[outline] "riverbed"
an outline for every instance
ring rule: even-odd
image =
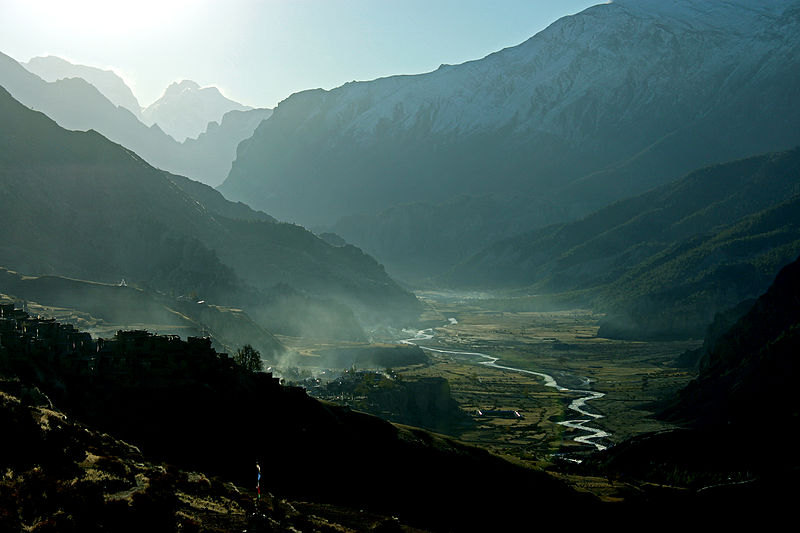
[[[605,417],[603,415],[588,409],[587,402],[599,399],[606,395],[602,392],[578,389],[570,389],[559,384],[553,376],[546,373],[496,364],[501,359],[488,354],[479,352],[452,350],[427,346],[421,343],[434,339],[435,333],[432,327],[424,330],[418,330],[413,337],[400,340],[401,343],[415,345],[426,351],[466,358],[478,365],[536,376],[542,379],[544,386],[553,388],[564,394],[579,394],[578,398],[572,399],[568,408],[582,416],[578,418],[558,422],[558,424],[581,431],[584,433],[573,438],[574,442],[593,446],[598,450],[604,450],[608,446],[596,440],[611,437],[610,433],[602,429],[586,425]],[[449,317],[448,321],[450,325],[457,324],[457,320]]]

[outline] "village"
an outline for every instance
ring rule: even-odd
[[[211,372],[235,372],[236,362],[227,354],[214,351],[211,337],[188,337],[184,342],[178,335],[159,335],[143,330],[119,331],[110,339],[94,338],[88,333],[79,330],[72,325],[58,322],[52,318],[35,317],[11,304],[0,304],[0,371],[5,367],[18,371],[34,364],[48,368],[65,377],[98,377],[113,381],[135,381],[143,378],[176,377],[190,370],[193,374]],[[277,386],[280,380],[270,375],[271,382]]]

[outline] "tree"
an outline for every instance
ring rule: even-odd
[[[252,347],[250,344],[246,344],[237,350],[236,354],[234,356],[234,361],[246,370],[252,372],[257,372],[262,370],[262,361],[260,352]]]

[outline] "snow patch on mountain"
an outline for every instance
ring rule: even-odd
[[[766,2],[686,0],[616,0],[561,19],[521,45],[497,52],[482,59],[455,66],[443,65],[434,72],[412,76],[394,76],[367,82],[351,82],[328,92],[322,100],[325,109],[309,112],[307,118],[317,124],[322,112],[326,125],[366,142],[383,126],[411,130],[423,120],[430,122],[430,131],[467,134],[511,125],[522,131],[539,130],[582,141],[581,135],[593,135],[592,128],[575,129],[573,121],[564,121],[583,101],[600,94],[611,104],[605,108],[612,113],[624,113],[654,98],[655,92],[667,93],[686,83],[696,83],[700,91],[722,70],[742,57],[759,58],[775,44],[764,33],[795,0],[775,0]],[[280,105],[291,105],[295,95]],[[645,83],[644,87],[628,85]]]
[[[216,87],[202,87],[196,82],[189,80],[171,83],[160,98],[144,110],[142,114],[147,124],[157,123],[164,131],[180,142],[188,138],[197,138],[207,127],[210,122],[220,122],[224,114],[233,110],[248,110],[252,108],[226,98]]]

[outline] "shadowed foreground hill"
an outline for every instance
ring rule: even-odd
[[[395,426],[380,419],[312,399],[301,389],[280,386],[268,373],[249,373],[216,353],[198,338],[188,342],[173,339],[148,337],[138,332],[122,333],[101,345],[94,369],[69,362],[82,354],[71,355],[45,342],[30,344],[9,335],[6,321],[0,358],[0,369],[6,376],[19,377],[26,386],[35,386],[72,418],[138,446],[147,457],[222,477],[243,486],[252,486],[256,460],[262,467],[261,487],[289,498],[328,503],[397,516],[406,522],[426,528],[457,530],[469,527],[505,528],[531,520],[526,510],[531,501],[553,513],[580,506],[588,511],[596,507],[593,498],[574,492],[545,473],[515,466],[484,451],[416,428]],[[166,351],[149,349],[150,344]]]
[[[713,344],[704,344],[699,376],[680,392],[660,416],[685,425],[684,429],[634,437],[592,460],[607,470],[627,478],[693,489],[696,500],[701,503],[728,505],[740,504],[748,506],[766,505],[786,513],[792,509],[798,495],[797,476],[800,472],[800,461],[796,452],[796,427],[800,416],[796,399],[796,385],[800,375],[800,258],[782,269],[771,286],[727,332],[714,338]]]
[[[206,532],[257,531],[352,532],[373,530],[378,527],[400,527],[398,518],[346,507],[285,500],[262,490],[261,500],[254,501],[251,484],[237,486],[223,478],[152,461],[134,446],[80,423],[44,402],[37,405],[36,392],[19,382],[0,380],[0,431],[15,438],[4,438],[0,444],[0,465],[5,473],[0,485],[0,531],[26,531],[134,532],[149,531],[160,532],[191,531]]]
[[[700,335],[716,313],[763,292],[780,268],[800,254],[800,147],[786,152],[767,154],[698,170],[676,182],[611,205],[575,222],[553,226],[498,243],[482,251],[449,272],[446,278],[452,284],[526,286],[540,295],[573,291],[576,299],[593,302],[611,314],[603,323],[601,336],[630,336]]]
[[[703,345],[705,354],[700,358],[700,374],[664,413],[667,418],[691,423],[694,426],[710,425],[760,425],[797,423],[800,411],[794,399],[795,385],[800,377],[800,271],[800,258],[782,269],[766,293],[760,297],[746,314],[711,346]]]
[[[154,169],[135,154],[93,132],[72,132],[62,129],[44,115],[31,111],[0,90],[0,207],[5,219],[0,235],[0,265],[28,273],[61,275],[104,282],[126,280],[176,295],[194,293],[215,303],[245,305],[254,310],[263,297],[256,293],[284,283],[301,292],[347,304],[363,317],[375,320],[412,320],[420,308],[416,299],[393,282],[378,263],[353,246],[333,247],[296,225],[276,223],[241,206],[226,201],[216,194]],[[220,215],[245,216],[245,221]],[[207,200],[209,208],[195,199]]]

